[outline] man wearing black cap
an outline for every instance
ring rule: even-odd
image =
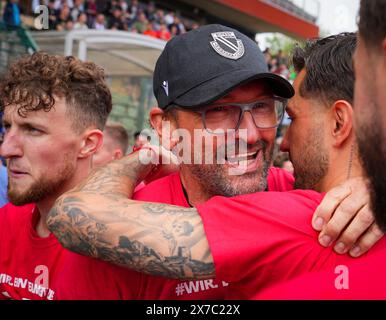
[[[157,62],[154,74],[154,92],[157,99],[159,108],[151,110],[150,120],[162,140],[168,140],[163,129],[162,120],[171,125],[171,131],[182,128],[188,130],[190,141],[184,142],[192,145],[190,157],[196,160],[194,164],[182,163],[180,175],[188,201],[191,205],[203,202],[215,195],[232,196],[266,190],[268,169],[270,166],[276,130],[284,113],[285,99],[292,97],[294,91],[289,82],[277,75],[269,73],[264,57],[255,42],[238,31],[219,25],[208,25],[173,39],[168,43]],[[225,131],[234,129],[236,134],[229,134],[222,140],[218,138],[213,146],[211,163],[203,165],[205,156],[207,139],[201,148],[195,148],[195,131],[202,130],[209,138],[219,135],[213,134],[216,129]],[[221,148],[221,142],[228,148],[235,148],[241,139],[243,143],[244,151],[230,157],[225,156],[225,161],[221,163],[215,160],[219,158],[217,153]],[[246,173],[242,175],[230,175],[228,171],[236,161],[245,161]],[[270,107],[270,121],[264,123],[262,103]],[[218,122],[217,118],[226,114],[230,116],[231,122]],[[242,137],[237,134],[245,128],[246,135]],[[229,107],[229,103],[236,103],[241,105]]]
[[[160,202],[186,207],[199,205],[215,195],[232,196],[267,190],[279,191],[289,189],[279,171],[270,170],[270,176],[266,182],[274,137],[285,106],[283,99],[292,97],[293,89],[284,79],[268,73],[261,53],[254,42],[236,31],[222,26],[214,25],[203,27],[175,38],[169,42],[157,63],[154,79],[154,90],[161,108],[151,111],[151,122],[163,140],[173,140],[169,132],[163,129],[162,120],[169,120],[171,128],[183,128],[189,132],[193,145],[194,130],[198,129],[217,136],[218,129],[235,131],[226,135],[226,147],[243,138],[247,146],[246,153],[226,158],[225,164],[182,164],[180,174],[174,174],[154,182],[133,195],[136,200]],[[176,209],[178,213],[186,213],[186,220],[175,221],[173,216],[156,227],[159,238],[145,228],[147,224],[156,221],[164,212],[163,206],[151,205],[147,208],[155,216],[138,215],[135,219],[141,222],[144,231],[127,236],[125,222],[126,209],[125,200],[120,196],[126,194],[131,182],[124,174],[124,167],[117,170],[116,163],[107,168],[97,179],[93,177],[75,193],[82,203],[78,208],[76,198],[66,198],[64,203],[58,203],[59,211],[53,211],[50,223],[51,229],[65,245],[78,252],[108,260],[121,265],[127,265],[159,275],[173,277],[205,277],[214,272],[212,259],[208,246],[202,227],[188,224],[193,209]],[[190,282],[182,282],[152,277],[141,291],[147,293],[146,298],[184,298],[195,299],[222,298],[229,285],[220,278]],[[100,208],[110,206],[116,227],[106,222],[102,216],[98,223],[109,233],[99,238],[99,231],[87,236],[86,242],[91,244],[92,250],[84,250],[66,236],[69,232],[76,240],[84,236],[75,232],[93,222],[93,214],[98,215],[99,207],[96,203],[100,203]],[[64,214],[64,222],[56,218],[63,205],[74,213],[82,213],[80,225]],[[229,175],[226,170],[233,167],[235,162],[243,163],[247,172],[240,175]],[[157,243],[161,241],[151,239],[167,239],[168,246],[157,252],[149,250],[148,241],[158,248]],[[202,160],[203,148],[192,151],[194,157]],[[128,241],[128,236],[139,236],[144,242]],[[100,191],[111,187],[120,189],[108,194]],[[203,59],[194,61],[188,57],[192,52]],[[247,134],[244,138],[238,132],[247,128]],[[212,149],[215,156],[219,144]],[[132,255],[137,248],[142,253]],[[95,193],[99,194],[96,198],[91,195]],[[88,206],[92,201],[93,209]],[[110,227],[114,234],[109,234]],[[201,72],[194,71],[200,67]],[[183,266],[187,261],[188,267]]]

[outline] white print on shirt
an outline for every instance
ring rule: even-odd
[[[335,280],[335,288],[338,290],[343,290],[341,289],[348,290],[349,288],[349,270],[347,266],[343,265],[340,265],[336,266],[334,273],[338,275]]]
[[[11,287],[16,288],[24,289],[28,291],[28,292],[41,298],[45,298],[48,300],[53,300],[55,293],[53,290],[48,288],[49,282],[49,270],[47,266],[43,265],[39,265],[35,267],[34,272],[37,276],[33,282],[28,279],[23,278],[19,277],[13,277],[10,275],[4,273],[0,273],[0,285],[5,284]],[[1,294],[7,298],[11,298],[10,293],[6,291],[2,291]],[[26,300],[25,297],[21,299]]]
[[[207,279],[205,280],[200,280],[184,282],[180,283],[176,286],[175,291],[176,295],[179,296],[186,294],[190,294],[213,289],[216,289],[220,287],[226,287],[230,284],[224,281],[220,281],[219,280],[217,284],[214,283],[215,279]]]
[[[36,277],[35,282],[35,284],[39,285],[43,287],[48,288],[49,286],[49,270],[47,266],[43,265],[37,265],[34,271],[35,274],[39,274],[40,272],[40,275]]]

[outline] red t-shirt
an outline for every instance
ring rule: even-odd
[[[334,268],[321,272],[313,272],[299,277],[282,284],[271,287],[256,295],[253,299],[270,300],[332,300],[345,300],[362,299],[371,300],[386,299],[386,279],[385,275],[386,265],[386,253],[384,248],[376,253],[361,259],[352,261],[352,263]]]
[[[96,259],[80,255],[74,253],[66,259],[59,277],[54,286],[58,300],[130,300],[135,299],[138,295],[142,279],[142,274]]]
[[[185,281],[167,279],[163,277],[145,276],[140,293],[140,299],[195,299],[199,300],[220,299],[224,299],[229,284],[220,277],[204,280],[183,280]],[[161,179],[154,181],[143,188],[136,192],[133,198],[137,200],[158,202],[187,207],[189,206],[184,194],[180,177],[177,172]],[[293,189],[293,176],[283,170],[272,167],[269,172],[268,181],[268,190],[284,191]]]
[[[36,227],[39,217],[38,211],[34,205],[29,205],[17,207],[9,203],[0,210],[0,299],[46,299],[50,300],[57,299],[129,299],[134,298],[139,294],[136,290],[140,287],[141,275],[129,270],[123,269],[99,260],[79,255],[63,248],[51,233],[47,238],[40,238],[36,232]],[[92,283],[92,290],[88,290],[88,283]]]
[[[321,270],[351,263],[355,260],[347,255],[339,255],[334,252],[332,247],[324,248],[317,241],[317,232],[312,229],[311,222],[312,216],[323,196],[313,191],[296,190],[289,192],[263,192],[240,196],[233,198],[215,197],[197,207],[203,221],[206,234],[214,260],[216,271],[216,276],[229,283],[226,299],[250,299],[263,289],[276,283],[287,280],[308,272]],[[382,239],[369,253],[360,259],[373,255],[386,245]]]
[[[67,253],[61,246],[52,234],[46,238],[42,238],[38,236],[35,230],[39,215],[34,205],[29,205],[17,207],[9,203],[0,209],[0,299],[46,299],[51,300],[56,298],[56,293],[52,287],[58,274],[59,274]]]

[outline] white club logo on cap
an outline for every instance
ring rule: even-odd
[[[214,40],[210,42],[213,49],[220,55],[224,57],[229,59],[236,60],[243,56],[245,51],[243,43],[241,40],[236,38],[234,32],[229,31],[225,32],[221,32],[211,33]]]

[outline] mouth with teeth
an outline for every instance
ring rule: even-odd
[[[240,154],[233,156],[226,156],[225,160],[228,165],[228,166],[245,170],[245,173],[256,171],[258,167],[260,162],[262,162],[263,158],[263,149],[260,149],[253,152],[251,152],[244,154]]]

